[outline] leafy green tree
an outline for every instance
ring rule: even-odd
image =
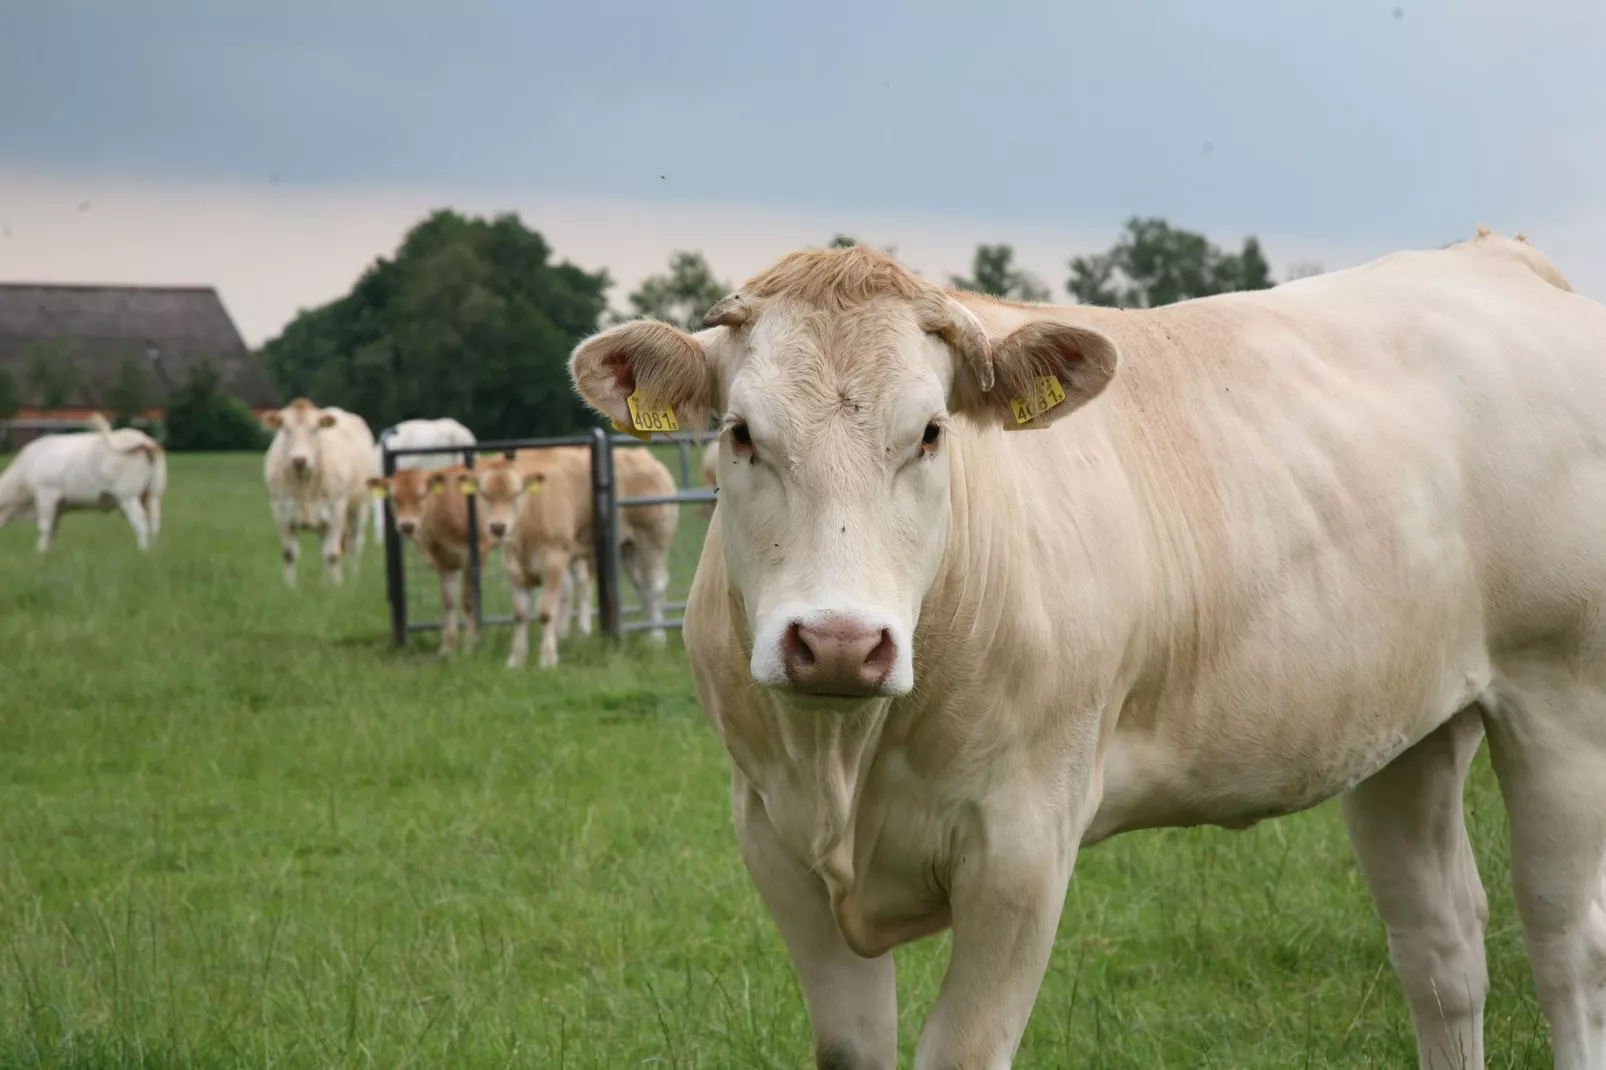
[[[136,357],[124,356],[119,363],[116,375],[107,394],[107,402],[114,414],[117,426],[126,426],[150,407],[149,391],[145,368]]]
[[[575,343],[598,328],[611,283],[606,272],[589,273],[568,263],[554,263],[548,243],[511,213],[484,219],[442,210],[432,214],[409,230],[394,258],[375,261],[345,297],[302,313],[261,351],[264,363],[285,396],[302,396],[357,412],[376,430],[406,418],[453,416],[483,439],[566,433],[595,425],[595,419],[569,384],[567,361]]]
[[[31,395],[39,408],[48,411],[65,407],[82,385],[82,377],[74,360],[75,348],[69,339],[57,337],[37,341],[28,346],[24,354],[28,360],[27,383]]]
[[[981,243],[974,254],[971,279],[953,275],[949,280],[953,288],[1026,302],[1043,302],[1049,300],[1050,292],[1031,272],[1016,268],[1013,264],[1013,249],[1007,244],[990,245]]]
[[[270,436],[245,403],[224,389],[220,374],[210,362],[204,362],[193,367],[180,384],[169,396],[165,416],[165,446],[172,451],[246,451],[264,449]]]
[[[1080,303],[1120,307],[1156,307],[1192,298],[1233,291],[1269,288],[1274,284],[1260,244],[1254,236],[1246,238],[1239,253],[1225,253],[1198,233],[1171,227],[1164,219],[1131,217],[1117,243],[1106,253],[1071,259],[1067,288]]]
[[[710,307],[732,291],[728,283],[718,280],[701,252],[676,251],[669,256],[669,272],[644,279],[639,288],[627,297],[635,313],[630,319],[652,319],[670,323],[690,331],[702,330],[702,316]]]
[[[0,419],[12,418],[22,405],[22,396],[15,379],[6,369],[0,367]]]

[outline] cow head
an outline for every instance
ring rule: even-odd
[[[288,461],[293,472],[308,473],[315,469],[318,461],[320,433],[336,425],[335,413],[321,410],[306,398],[296,398],[288,407],[266,414],[264,421],[265,427],[287,437]]]
[[[413,536],[421,526],[428,495],[445,489],[444,473],[405,469],[396,472],[390,477],[372,477],[367,480],[368,486],[377,492],[377,497],[389,497],[396,530],[403,536]]]
[[[1049,375],[1059,382],[1065,400],[1031,420],[1033,427],[1061,419],[1102,391],[1118,365],[1116,345],[1096,331],[1055,321],[1049,310],[1001,337],[989,337],[976,316],[952,293],[937,288],[871,249],[793,253],[709,310],[696,335],[654,321],[624,324],[586,339],[570,358],[576,389],[596,410],[628,426],[630,397],[649,407],[673,409],[681,426],[703,427],[711,410],[719,419],[719,530],[729,581],[743,608],[754,680],[782,692],[859,699],[908,693],[915,684],[912,639],[924,598],[939,571],[949,528],[949,436],[1016,421],[1011,398],[1034,396],[1039,380]]]
[[[496,458],[482,463],[465,478],[465,487],[472,487],[479,498],[478,510],[486,531],[495,543],[501,544],[516,531],[521,504],[526,494],[540,491],[546,476],[541,471],[523,472],[516,461],[505,458]]]

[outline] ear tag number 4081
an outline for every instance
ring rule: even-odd
[[[679,426],[672,408],[655,406],[641,399],[638,393],[632,393],[627,401],[633,427],[622,427],[618,421],[614,421],[614,427],[643,441],[650,441],[651,435],[656,432],[667,433],[679,430]]]
[[[1033,394],[1030,399],[1016,397],[1010,398],[1010,404],[1017,426],[1010,429],[1025,429],[1018,426],[1028,423],[1065,401],[1066,396],[1062,385],[1056,375],[1039,376],[1035,381]],[[1047,426],[1039,423],[1037,427]]]

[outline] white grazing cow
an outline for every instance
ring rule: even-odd
[[[1131,829],[1208,824],[1237,828],[1338,798],[1413,1018],[1422,1067],[1482,1067],[1486,904],[1462,815],[1462,779],[1485,732],[1510,818],[1511,877],[1557,1068],[1606,1068],[1606,308],[1582,297],[1530,245],[1486,232],[1444,250],[1409,252],[1264,291],[1223,295],[1147,310],[1027,305],[940,289],[867,247],[794,253],[712,308],[696,335],[654,321],[624,324],[583,341],[570,360],[578,391],[605,415],[700,426],[712,407],[722,418],[720,497],[685,614],[684,638],[703,706],[732,758],[735,823],[744,861],[797,965],[822,1068],[892,1068],[898,1034],[892,948],[951,926],[951,961],[916,1051],[919,1070],[1010,1066],[1041,986],[1078,848]]]
[[[436,447],[458,445],[472,447],[476,444],[476,436],[464,425],[452,418],[404,420],[380,432],[374,450],[376,472],[383,473],[382,449],[387,445],[391,449]],[[439,454],[404,454],[396,458],[395,470],[436,471],[467,462],[463,453],[443,453]],[[382,500],[374,500],[372,506],[372,521],[375,541],[383,538],[384,505]]]
[[[132,428],[113,429],[99,412],[90,416],[91,431],[48,435],[27,443],[0,476],[0,527],[18,516],[34,515],[38,527],[37,551],[47,551],[64,512],[120,508],[133,529],[139,550],[146,550],[160,529],[161,499],[166,489],[166,463],[164,449],[146,433]]]
[[[297,398],[289,405],[264,417],[265,426],[277,431],[265,455],[264,474],[283,549],[284,579],[288,586],[295,586],[299,531],[310,530],[321,536],[325,578],[342,583],[342,560],[349,547],[355,566],[359,566],[365,536],[364,510],[370,494],[367,480],[378,475],[372,433],[363,418],[335,407],[319,408],[305,398]]]

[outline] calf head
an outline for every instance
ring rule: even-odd
[[[487,533],[498,546],[515,533],[522,501],[526,494],[539,492],[545,480],[544,472],[523,472],[518,463],[506,458],[496,458],[483,463],[465,477],[465,487],[472,487],[479,498],[479,513]]]
[[[370,477],[366,483],[381,497],[389,497],[396,530],[403,536],[414,536],[422,526],[425,513],[430,497],[452,491],[468,471],[461,465],[441,470],[427,471],[409,469],[399,470],[389,477]]]
[[[915,685],[912,642],[922,603],[941,566],[949,526],[949,437],[1018,422],[1014,398],[1035,398],[1044,376],[1056,380],[1064,400],[1029,420],[1034,428],[1059,420],[1102,392],[1118,367],[1115,343],[1096,331],[1056,321],[1050,308],[1004,336],[991,337],[956,294],[932,286],[882,254],[862,247],[791,254],[710,309],[696,335],[656,322],[631,322],[582,341],[570,359],[577,391],[602,414],[629,426],[632,395],[639,406],[673,409],[681,426],[704,427],[711,411],[719,417],[719,531],[729,580],[742,609],[753,679],[780,692],[856,700],[908,693]]]
[[[318,439],[321,432],[335,426],[336,418],[333,413],[321,410],[306,398],[298,398],[282,409],[267,413],[263,420],[266,427],[286,437],[288,446],[288,461],[292,471],[303,473],[312,472],[316,467],[320,452]]]

